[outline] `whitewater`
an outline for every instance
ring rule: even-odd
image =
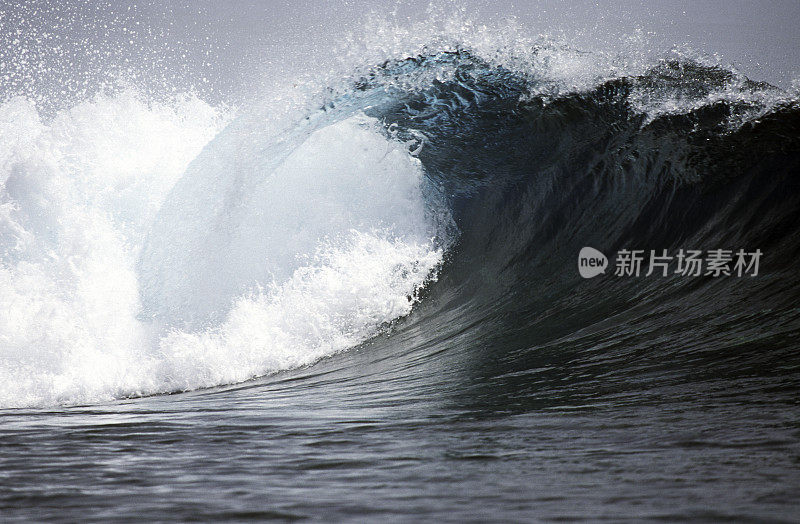
[[[0,106],[0,141],[4,142],[2,169],[0,304],[0,404],[4,407],[102,402],[121,397],[172,392],[235,382],[302,365],[356,345],[411,309],[416,291],[432,276],[443,255],[424,195],[420,163],[400,144],[392,143],[378,133],[373,122],[361,115],[305,134],[297,147],[273,166],[256,167],[259,160],[242,151],[241,133],[251,139],[258,130],[235,128],[223,131],[232,115],[188,96],[170,105],[151,103],[133,92],[99,96],[43,122],[32,103],[17,97]]]

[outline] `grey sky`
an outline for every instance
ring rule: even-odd
[[[653,53],[657,55],[677,45],[687,44],[696,51],[719,55],[724,63],[733,63],[748,76],[787,87],[800,71],[800,1],[705,0],[701,1],[665,0],[650,2],[639,0],[592,1],[533,0],[510,2],[501,0],[456,2],[451,4],[466,6],[467,13],[474,12],[479,20],[499,20],[510,15],[515,17],[534,34],[545,33],[562,37],[587,49],[612,49],[623,38],[639,30],[647,34]],[[326,47],[326,43],[361,25],[366,12],[389,12],[396,7],[402,18],[423,19],[429,1],[350,0],[343,2],[236,1],[222,2],[204,0],[190,3],[173,2],[172,9],[178,25],[188,32],[205,24],[214,28],[215,37],[229,44],[223,55],[228,60],[278,62],[285,57],[306,56]],[[246,74],[248,68],[238,71],[232,66],[231,74]]]
[[[388,13],[395,10],[400,20],[424,20],[429,0],[267,1],[246,0],[230,1],[211,0],[115,3],[106,1],[85,0],[81,2],[4,0],[0,5],[0,68],[18,62],[21,45],[12,44],[15,32],[27,35],[48,33],[48,41],[38,51],[47,56],[54,40],[67,47],[78,46],[68,60],[54,56],[39,59],[60,64],[32,69],[29,50],[26,75],[13,88],[44,84],[60,86],[68,82],[63,77],[88,76],[114,62],[169,77],[174,74],[180,84],[206,83],[221,99],[245,97],[260,81],[268,76],[293,74],[297,67],[325,59],[332,43],[363,26],[366,13]],[[637,31],[646,36],[642,44],[650,55],[662,56],[674,46],[687,45],[696,52],[718,55],[725,64],[732,63],[754,80],[765,80],[786,89],[800,74],[800,0],[705,0],[701,1],[663,0],[654,3],[641,0],[592,1],[522,0],[514,2],[473,0],[462,2],[436,2],[449,8],[461,5],[474,20],[496,23],[512,15],[533,35],[546,33],[586,50],[612,51]],[[65,17],[74,23],[56,26],[58,20]],[[87,45],[101,52],[84,52]]]

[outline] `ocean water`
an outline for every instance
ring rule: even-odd
[[[5,521],[323,520],[463,521],[794,521],[800,514],[800,383],[799,330],[800,108],[796,91],[779,89],[707,58],[680,53],[660,58],[592,53],[509,26],[501,31],[447,16],[409,29],[374,24],[338,69],[296,79],[244,106],[210,103],[195,91],[158,92],[125,81],[79,96],[34,95],[18,86],[37,72],[27,61],[16,61],[0,109],[0,518]],[[762,252],[757,274],[706,275],[616,275],[621,250]],[[579,276],[578,253],[588,245],[610,256],[607,272],[589,280]]]

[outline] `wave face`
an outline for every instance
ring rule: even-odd
[[[277,115],[280,101],[233,116],[189,96],[171,104],[147,102],[128,92],[84,102],[44,122],[26,99],[14,98],[0,105],[0,138],[3,143],[0,212],[0,407],[87,403],[230,384],[301,366],[370,341],[372,352],[391,341],[428,361],[441,351],[458,351],[460,361],[482,361],[480,375],[492,378],[493,394],[469,397],[518,407],[613,391],[729,376],[780,375],[796,381],[797,278],[800,145],[800,106],[790,95],[727,70],[684,59],[661,62],[638,74],[617,74],[568,89],[537,67],[515,67],[459,49],[385,62],[354,77],[316,104]],[[764,254],[760,275],[752,278],[580,278],[574,265],[583,245],[611,254],[621,249],[760,249]],[[557,386],[559,376],[578,377],[592,388]],[[527,390],[540,381],[550,381],[546,401]]]
[[[724,69],[686,60],[664,61],[639,74],[605,80],[589,89],[553,95],[540,77],[495,66],[462,50],[393,64],[363,82],[364,89],[405,68],[444,68],[450,73],[425,90],[397,95],[397,102],[371,111],[404,139],[424,141],[418,156],[429,177],[445,188],[460,235],[440,276],[408,325],[409,347],[453,347],[473,363],[468,399],[489,411],[596,402],[604,394],[653,395],[659,388],[716,381],[726,391],[740,380],[759,391],[776,380],[786,387],[797,387],[797,335],[800,324],[798,274],[800,207],[800,105],[790,96],[767,85],[750,81]],[[583,246],[592,246],[611,256],[624,248],[677,254],[680,249],[763,251],[762,266],[756,277],[644,277],[619,277],[609,274],[585,281],[577,272],[577,256]]]

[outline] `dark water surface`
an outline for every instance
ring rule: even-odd
[[[791,521],[797,518],[796,490],[800,481],[800,435],[795,378],[745,377],[735,381],[714,379],[604,395],[602,382],[580,388],[590,398],[549,400],[531,379],[531,393],[516,400],[501,380],[489,381],[476,390],[453,373],[393,358],[383,361],[366,349],[357,353],[337,356],[313,368],[232,389],[142,399],[109,405],[50,411],[4,411],[1,425],[3,495],[0,504],[4,520],[228,520],[269,519],[436,521],[620,520]],[[536,408],[522,408],[533,396],[540,398]]]

